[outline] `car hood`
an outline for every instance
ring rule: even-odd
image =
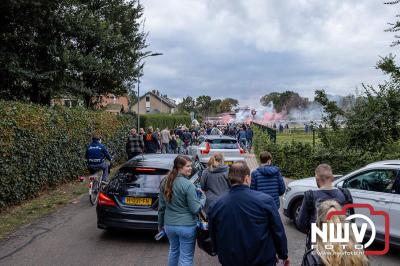
[[[315,177],[310,177],[299,180],[293,181],[289,183],[289,186],[300,186],[313,188],[317,188],[317,186],[316,182]]]

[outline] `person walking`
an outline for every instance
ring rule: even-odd
[[[246,129],[244,125],[243,126],[240,130],[239,130],[237,139],[242,149],[246,149],[247,145],[246,133]]]
[[[252,146],[253,136],[254,134],[252,129],[251,126],[248,126],[246,130],[246,135],[247,145],[247,149],[250,150],[251,150]]]
[[[205,202],[205,196],[202,192],[199,200],[195,185],[187,179],[191,175],[192,169],[192,162],[190,158],[186,156],[177,156],[174,161],[173,169],[170,172],[162,181],[160,185],[159,204],[158,221],[159,231],[164,230],[168,238],[170,246],[169,249],[168,266],[183,266],[188,266],[193,265],[193,260],[195,248],[197,221],[197,216]]]
[[[184,154],[187,155],[189,154],[189,146],[191,145],[192,139],[192,135],[186,127],[184,130],[184,133],[182,134],[182,138],[184,150]]]
[[[305,192],[299,214],[296,220],[296,224],[298,229],[303,233],[307,234],[306,242],[306,246],[307,250],[311,248],[311,242],[310,235],[311,223],[314,223],[316,220],[316,210],[319,204],[327,200],[336,200],[342,207],[346,204],[352,204],[353,202],[352,196],[347,188],[336,188],[332,185],[334,178],[331,167],[327,164],[320,164],[315,170],[316,183],[319,189],[317,190],[310,190]],[[354,209],[350,208],[350,213],[354,214]]]
[[[158,134],[153,132],[153,128],[149,126],[147,134],[146,133],[145,138],[144,140],[146,153],[155,153],[157,152],[159,148],[159,144],[157,135]]]
[[[169,148],[171,153],[176,154],[178,153],[178,145],[177,140],[175,135],[173,134],[171,137],[171,139],[169,143]]]
[[[210,157],[208,164],[208,168],[203,171],[200,181],[201,188],[206,194],[206,203],[204,207],[204,211],[207,212],[209,208],[219,197],[230,189],[230,183],[228,177],[229,167],[224,164],[224,155],[221,153],[217,153]]]
[[[272,155],[268,152],[265,151],[260,153],[259,159],[261,164],[257,169],[252,172],[251,177],[251,189],[264,193],[271,196],[273,198],[277,208],[280,209],[280,199],[279,197],[283,195],[285,191],[285,186],[283,178],[278,167],[272,165]]]
[[[367,257],[363,254],[363,250],[355,249],[355,244],[357,244],[353,233],[350,229],[349,236],[350,242],[343,243],[339,242],[333,242],[328,244],[332,246],[332,249],[327,250],[326,247],[327,243],[323,243],[321,237],[317,235],[315,246],[304,254],[302,262],[302,266],[328,266],[345,265],[366,266],[370,265]],[[339,235],[339,233],[334,231],[337,227],[336,225],[340,224],[343,229],[346,222],[346,215],[335,215],[329,220],[326,219],[328,213],[334,211],[341,211],[342,208],[338,202],[334,200],[327,200],[320,204],[317,209],[317,213],[316,226],[322,230],[323,224],[327,224],[328,234],[326,235]],[[336,226],[329,226],[333,223]],[[330,232],[333,228],[334,232]],[[328,252],[333,251],[335,252]],[[351,254],[353,255],[346,255]]]
[[[171,138],[170,132],[167,126],[165,129],[161,131],[161,149],[162,153],[170,153],[169,146],[169,145]]]
[[[251,181],[250,170],[245,161],[235,163],[230,167],[229,174],[229,179],[232,186],[229,192],[220,197],[210,209],[208,213],[209,223],[209,231],[214,247],[218,254],[219,261],[223,266],[228,265],[241,265],[245,266],[262,265],[275,265],[277,261],[277,257],[284,261],[284,266],[289,264],[286,234],[277,209],[272,197],[263,193],[256,191],[252,191],[249,187]]]
[[[142,153],[144,148],[144,144],[143,137],[142,135],[137,134],[137,130],[134,127],[132,130],[131,128],[131,133],[128,137],[126,145],[126,150],[128,158],[128,160]]]

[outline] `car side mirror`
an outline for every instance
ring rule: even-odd
[[[342,188],[344,183],[344,181],[342,181],[340,182],[335,186]]]

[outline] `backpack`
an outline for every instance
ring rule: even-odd
[[[146,135],[145,140],[148,141],[152,141],[153,137],[153,134],[149,133],[147,134]]]
[[[319,206],[316,206],[314,197],[312,189],[304,193],[304,199],[306,203],[306,205],[310,211],[315,210],[313,209]],[[339,203],[342,207],[343,206],[347,204],[352,204],[353,200],[350,191],[346,188],[338,187],[338,188],[343,194],[345,198],[345,202],[342,205]],[[308,252],[311,247],[311,232],[309,231],[307,235],[306,242],[305,252]],[[354,215],[354,208],[350,208],[349,210],[348,208],[348,214],[352,215],[353,213]],[[333,200],[337,201],[336,199],[332,198],[328,200]],[[316,216],[316,211],[315,214]]]
[[[306,191],[304,195],[304,200],[306,201],[308,208],[312,210],[315,206],[315,202],[312,190],[308,190],[310,191]],[[344,194],[345,198],[345,200],[344,205],[353,203],[353,200],[350,191],[346,188],[338,187],[339,190]],[[354,210],[352,207],[350,210],[351,214],[354,214]],[[337,199],[333,199],[331,200],[335,200]]]

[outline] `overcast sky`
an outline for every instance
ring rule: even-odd
[[[376,84],[385,79],[381,72],[375,69],[376,62],[380,56],[398,52],[399,47],[389,47],[394,34],[383,31],[388,27],[387,23],[394,21],[398,6],[389,6],[378,0],[349,1],[345,0],[295,0],[291,1],[271,0],[143,0],[146,20],[145,28],[149,33],[148,41],[150,50],[163,53],[162,56],[147,58],[141,85],[142,90],[157,89],[172,98],[179,99],[189,95],[195,97],[205,94],[217,98],[232,97],[240,100],[242,105],[257,102],[261,96],[274,91],[294,90],[307,97],[313,99],[315,89],[324,89],[331,94],[345,95],[351,93],[363,82],[367,84]]]

